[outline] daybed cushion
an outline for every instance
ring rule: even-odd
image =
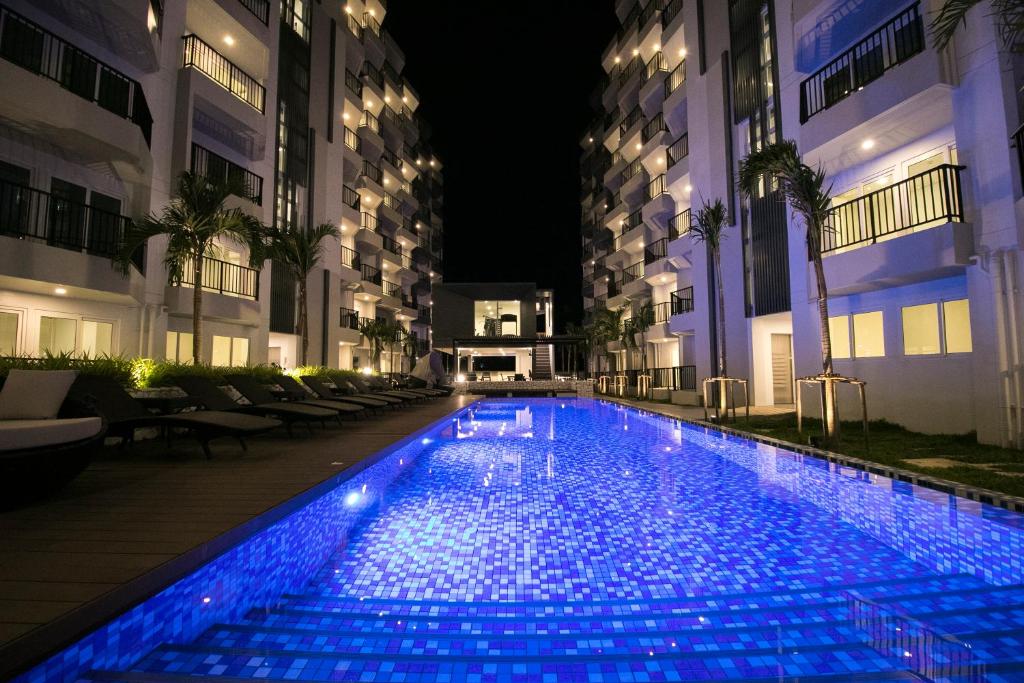
[[[0,421],[0,452],[69,444],[96,436],[102,429],[102,420],[98,416],[66,419],[32,419]]]
[[[77,374],[75,370],[42,371],[34,370],[11,369],[0,393],[0,420],[31,420],[56,418],[60,409]]]

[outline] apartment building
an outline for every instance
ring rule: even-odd
[[[601,112],[582,139],[585,310],[624,308],[628,317],[647,301],[655,303],[655,324],[648,333],[655,383],[682,401],[695,401],[700,378],[714,375],[717,368],[714,295],[707,249],[688,234],[692,216],[705,200],[723,199],[732,220],[722,247],[728,371],[750,380],[752,402],[761,406],[794,402],[794,378],[821,372],[816,288],[807,253],[804,226],[771,186],[743,198],[736,184],[739,160],[750,150],[777,139],[795,139],[806,163],[824,167],[833,193],[832,222],[822,238],[836,372],[868,381],[869,414],[927,432],[976,432],[985,442],[1021,445],[1024,438],[1024,387],[1021,273],[1022,211],[1020,64],[1005,52],[985,2],[975,8],[947,51],[936,51],[928,27],[939,1],[752,0],[672,2],[617,3],[621,27],[602,57],[607,77],[592,99]],[[636,355],[613,343],[611,361],[616,371],[638,367]],[[852,391],[842,405],[849,418],[857,415]],[[816,398],[807,390],[805,403],[816,405]]]
[[[176,2],[121,0],[100,5],[82,0],[39,3],[5,0],[0,5],[0,69],[5,87],[0,96],[0,354],[33,356],[47,353],[104,354],[190,360],[192,340],[192,275],[169,286],[164,260],[165,240],[152,239],[124,278],[109,263],[132,219],[159,210],[169,201],[182,171],[240,180],[245,192],[229,202],[268,224],[293,230],[330,222],[342,232],[309,282],[310,362],[350,368],[368,356],[358,330],[359,318],[386,317],[415,334],[422,349],[430,343],[430,284],[440,277],[442,192],[441,165],[429,146],[429,130],[416,114],[418,96],[401,75],[405,57],[383,27],[387,8],[381,1],[318,4],[303,0],[191,0]],[[221,366],[273,362],[290,367],[298,362],[295,283],[270,262],[252,270],[243,246],[225,242],[204,266],[204,360]]]

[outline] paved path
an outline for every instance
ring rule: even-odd
[[[0,514],[0,681],[13,664],[51,649],[113,616],[135,600],[169,583],[181,568],[167,569],[168,562],[198,548],[394,442],[474,400],[468,396],[453,396],[321,431],[306,437],[300,427],[292,440],[281,430],[250,441],[247,455],[231,439],[213,442],[214,458],[207,462],[193,440],[179,439],[170,453],[157,442],[142,443],[128,450],[111,449],[59,494],[41,503],[23,509]]]

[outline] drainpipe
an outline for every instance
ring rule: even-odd
[[[1011,435],[1012,441],[1018,448],[1024,446],[1024,367],[1022,361],[1020,325],[1022,324],[1022,313],[1019,308],[1019,288],[1017,258],[1017,252],[1008,250],[1002,253],[1005,272],[1004,278],[1006,303],[1008,312],[1007,327],[1010,351],[1008,358],[1012,391],[1013,431]]]
[[[1004,426],[1003,445],[1021,445],[1024,429],[1022,425],[1022,409],[1022,387],[1020,341],[1018,326],[1020,316],[1016,301],[1017,283],[1014,253],[1001,250],[993,254],[994,289],[999,372]]]
[[[144,328],[149,306],[148,304],[143,304],[139,310],[138,336],[137,345],[137,356],[143,356],[143,346]]]

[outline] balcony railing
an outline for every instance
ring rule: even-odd
[[[397,153],[385,147],[382,152],[381,158],[395,168],[401,170],[403,162]]]
[[[340,307],[340,314],[339,323],[341,328],[347,329],[358,330],[359,328],[359,316],[357,311],[344,307]]]
[[[663,302],[652,305],[653,313],[653,324],[660,324],[668,322],[671,316],[671,301],[667,302]]]
[[[662,24],[664,28],[667,28],[670,23],[678,14],[681,9],[683,4],[682,0],[670,0],[665,6],[662,13]]]
[[[642,30],[646,27],[648,23],[654,19],[661,10],[664,4],[663,0],[649,0],[638,16],[637,21],[638,28]]]
[[[380,124],[378,118],[368,111],[364,111],[361,116],[359,123],[359,128],[367,128],[373,132],[379,134],[380,132]]]
[[[356,132],[344,125],[344,144],[350,149],[357,152],[361,152],[361,141]]]
[[[400,256],[402,255],[402,249],[399,243],[395,240],[382,234],[382,243],[383,249],[393,254]]]
[[[642,57],[638,55],[632,59],[621,68],[619,75],[619,82],[620,86],[629,80],[634,74],[643,70],[645,66]]]
[[[667,62],[662,52],[658,51],[645,66],[644,74],[642,79],[645,83],[653,77],[660,71],[667,71]],[[652,5],[656,3],[656,0],[651,0]]]
[[[622,285],[639,280],[644,277],[644,263],[642,260],[623,269],[621,276]]]
[[[688,133],[683,133],[679,138],[670,145],[667,151],[667,166],[669,169],[688,155]]]
[[[684,60],[669,72],[664,84],[666,98],[685,82],[686,78],[686,61]]]
[[[401,298],[401,285],[386,280],[382,280],[382,289],[385,296],[396,298]]]
[[[240,265],[212,258],[204,258],[202,262],[202,289],[208,291],[213,291],[226,295],[254,300],[258,299],[259,281],[259,271]],[[184,266],[181,280],[179,284],[183,286],[194,287],[194,267],[191,260],[187,260]]]
[[[945,164],[832,208],[829,223],[821,235],[821,253],[877,241],[905,230],[950,222],[964,222],[960,177],[961,166]]]
[[[883,75],[888,70],[906,61],[923,50],[925,46],[924,29],[918,2],[904,10],[801,83],[801,123],[806,122],[809,118],[841,101]]]
[[[613,277],[609,276],[607,282],[606,295],[608,299],[620,295],[622,287],[621,282]]]
[[[360,39],[362,38],[362,26],[357,18],[352,14],[346,13],[346,19],[347,27],[353,35]]]
[[[675,239],[690,232],[691,224],[691,210],[687,208],[670,219],[669,223],[670,239]]]
[[[696,366],[689,365],[687,366],[676,366],[664,368],[656,368],[651,370],[653,386],[659,388],[665,388],[678,391],[696,391]]]
[[[1015,148],[1018,165],[1019,179],[1021,184],[1022,192],[1024,192],[1024,123],[1011,135],[1011,146]]]
[[[263,178],[240,166],[193,142],[191,156],[191,172],[215,182],[228,183],[235,187],[240,188],[243,197],[258,205],[262,205]]]
[[[430,323],[431,319],[431,309],[426,306],[417,306],[417,316],[416,321],[422,323]]]
[[[643,119],[643,110],[637,105],[634,109],[629,112],[620,124],[620,135],[624,136],[624,135]]]
[[[381,33],[381,26],[378,20],[368,12],[364,12],[363,17],[363,27],[375,36],[380,37]]]
[[[625,183],[642,172],[643,168],[640,157],[630,163],[622,172],[621,176],[623,184]]]
[[[659,133],[667,130],[663,114],[660,112],[646,124],[642,130],[642,142],[646,143]]]
[[[661,195],[668,194],[666,185],[665,174],[659,174],[645,186],[644,195],[644,201],[648,202]]]
[[[49,245],[87,253],[107,258],[111,258],[119,254],[125,237],[133,222],[128,217],[64,199],[36,189],[0,180],[0,233],[14,238],[33,238],[45,241]],[[144,250],[140,249],[132,260],[139,272],[144,272]]]
[[[623,231],[629,231],[639,226],[643,223],[642,213],[642,209],[637,209],[637,210],[628,215],[623,224]]]
[[[270,5],[269,0],[239,0],[242,5],[265,25],[269,23],[269,17]]]
[[[265,89],[260,83],[195,35],[191,34],[184,37],[183,67],[193,67],[204,74],[238,98],[261,113],[265,112]]]
[[[362,75],[366,77],[366,79],[376,85],[382,90],[384,89],[384,80],[383,73],[370,62],[364,62],[362,70]]]
[[[9,61],[38,75],[48,78],[74,94],[138,125],[148,145],[151,141],[152,118],[141,84],[107,65],[20,15],[0,5],[0,56]],[[27,98],[29,93],[20,93]]]
[[[341,265],[354,270],[360,270],[361,263],[359,253],[352,249],[341,244]]]
[[[353,189],[346,185],[343,185],[342,192],[342,200],[344,205],[357,210],[360,208],[360,195]]]
[[[359,97],[362,97],[363,84],[356,75],[346,68],[345,73],[345,83],[346,87]]]
[[[670,296],[671,310],[672,316],[694,311],[694,306],[693,287],[689,286],[672,292]]]
[[[402,203],[399,199],[389,192],[384,192],[384,195],[382,204],[386,207],[398,212],[401,212]]]
[[[381,286],[382,280],[381,272],[378,268],[365,264],[361,264],[361,277],[362,281]]]
[[[360,228],[375,233],[379,232],[379,224],[376,216],[367,212],[362,212],[360,215]]]
[[[644,261],[647,266],[667,256],[667,248],[670,238],[662,238],[646,246],[644,253]]]
[[[383,176],[380,168],[368,161],[364,160],[362,163],[361,175],[370,179],[379,185],[383,183]]]

